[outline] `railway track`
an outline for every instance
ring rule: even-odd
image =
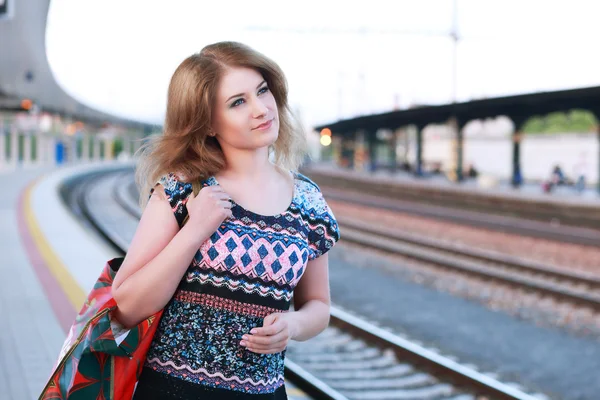
[[[499,382],[489,375],[478,372],[411,341],[403,338],[336,307],[331,307],[331,325],[319,336],[306,342],[292,342],[287,350],[286,365],[286,377],[314,399],[370,399],[375,400],[398,399],[444,399],[451,400],[486,399],[541,399],[543,395],[533,396],[512,385]],[[82,215],[92,220],[91,225],[116,248],[126,251],[133,229],[140,217],[137,199],[133,199],[131,171],[93,176],[92,181],[80,181],[81,188],[74,187],[72,200],[77,202]],[[108,211],[108,219],[104,214],[109,203],[114,209]]]
[[[573,303],[582,307],[588,307],[597,312],[600,311],[600,279],[590,275],[570,272],[519,258],[482,250],[448,244],[442,241],[408,234],[397,229],[382,227],[376,227],[365,222],[347,218],[337,218],[345,240],[363,246],[410,258],[462,273],[524,289],[550,296],[558,300]]]
[[[360,203],[366,201],[370,203],[404,212],[430,216],[470,224],[522,234],[595,246],[600,243],[600,208],[597,204],[577,201],[576,199],[558,199],[551,196],[538,197],[520,196],[516,194],[465,189],[464,185],[436,185],[426,180],[398,180],[389,176],[356,174],[346,170],[332,170],[314,167],[304,171],[316,181],[329,197],[340,195],[342,200]]]
[[[416,201],[411,201],[392,198],[382,194],[373,194],[325,186],[321,186],[322,190],[328,199],[352,204],[389,210],[408,214],[449,221],[454,223],[497,231],[563,242],[596,247],[600,245],[600,230],[569,226],[564,226],[557,223],[531,220],[515,216],[493,215],[489,213],[434,205]]]

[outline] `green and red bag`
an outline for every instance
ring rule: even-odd
[[[100,276],[73,324],[64,343],[57,362],[39,400],[61,399],[66,400],[130,400],[132,397],[154,334],[158,325],[162,310],[130,329],[123,341],[117,344],[111,327],[110,312],[116,308],[116,303],[111,293],[113,280],[124,258],[116,258],[107,262]]]

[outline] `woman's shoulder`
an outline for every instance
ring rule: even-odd
[[[297,187],[299,187],[301,192],[320,193],[320,189],[318,185],[312,180],[308,177],[299,172],[295,171],[294,174]]]
[[[297,193],[296,200],[302,205],[302,209],[311,214],[318,215],[331,213],[331,211],[318,185],[310,178],[298,172],[295,173],[296,179],[296,185]]]
[[[192,188],[192,183],[188,181],[185,175],[177,172],[169,172],[163,174],[156,180],[155,185],[161,185],[164,189],[168,196],[169,195],[175,193],[187,192],[191,192]]]
[[[173,190],[178,184],[183,183],[183,179],[175,172],[169,172],[164,174],[160,175],[156,182],[156,184],[158,184],[162,185],[165,189],[169,190]]]
[[[302,204],[299,207],[302,218],[305,218],[308,222],[309,231],[307,235],[309,246],[309,260],[312,260],[324,254],[330,250],[340,238],[339,228],[334,214],[324,197],[318,185],[310,178],[298,172],[295,173],[298,192],[297,200]]]

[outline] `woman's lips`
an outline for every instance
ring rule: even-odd
[[[272,124],[273,120],[273,119],[270,120],[256,127],[255,130],[265,130],[270,128]]]

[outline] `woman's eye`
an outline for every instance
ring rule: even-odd
[[[244,100],[240,98],[231,104],[231,106],[232,108],[242,104],[241,102],[245,101]],[[259,95],[265,93],[269,91],[269,87],[265,86],[260,89],[259,89],[258,93]]]
[[[241,104],[240,102],[244,100],[243,99],[240,99],[236,100],[233,104],[232,102],[231,107],[234,107]]]

